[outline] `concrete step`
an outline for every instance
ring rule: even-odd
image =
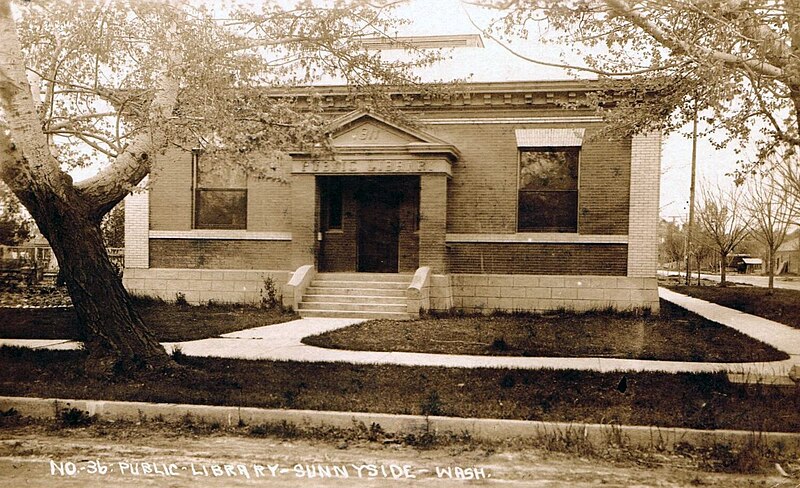
[[[407,313],[393,312],[359,311],[325,310],[323,309],[309,309],[298,311],[301,317],[342,318],[384,319],[395,320],[411,320],[411,318]]]
[[[342,288],[323,286],[313,286],[318,284],[311,283],[313,285],[306,289],[306,295],[329,295],[362,296],[372,296],[389,297],[404,298],[406,295],[406,289],[366,288]]]
[[[302,302],[311,303],[323,302],[332,303],[365,303],[388,304],[398,304],[405,303],[405,299],[404,295],[392,296],[381,296],[341,294],[307,294],[303,296]]]
[[[412,274],[384,273],[366,273],[344,272],[342,273],[319,273],[315,275],[315,280],[326,281],[361,281],[374,282],[378,281],[389,282],[401,282],[409,284],[413,276]]]
[[[385,289],[397,289],[404,290],[408,288],[409,283],[401,282],[375,281],[352,281],[330,280],[321,281],[314,279],[311,284],[312,287],[318,287],[322,286],[328,288],[362,288]]]
[[[405,313],[407,310],[407,305],[403,303],[399,304],[363,303],[322,302],[307,302],[303,301],[298,304],[299,311],[308,310],[330,310],[356,312],[398,312]]]

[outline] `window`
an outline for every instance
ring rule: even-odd
[[[246,229],[247,223],[247,179],[244,170],[234,164],[216,159],[201,157],[200,153],[195,152],[193,156],[194,164],[195,192],[195,202],[194,227],[198,229]]]
[[[328,180],[327,184],[324,188],[324,197],[325,204],[323,208],[325,214],[324,216],[325,230],[342,230],[342,224],[343,205],[342,192],[342,185],[340,180],[334,177]]]
[[[518,231],[541,232],[577,232],[579,147],[540,147],[536,148],[520,148],[518,211]]]

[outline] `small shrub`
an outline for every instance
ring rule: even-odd
[[[56,421],[58,427],[67,428],[84,427],[93,424],[97,419],[96,415],[89,415],[88,412],[73,407],[66,409],[58,409]]]
[[[514,377],[512,373],[507,373],[501,378],[500,385],[503,388],[511,388],[515,386],[516,382]]]
[[[186,359],[186,355],[184,354],[180,345],[174,345],[172,348],[172,353],[171,355],[174,361],[179,362]]]
[[[439,416],[444,415],[443,404],[439,395],[437,391],[433,390],[428,396],[421,404],[420,406],[422,414],[426,416],[430,415]]]
[[[511,348],[509,346],[503,337],[495,338],[489,347],[493,351],[507,351]]]
[[[283,392],[284,406],[288,408],[294,408],[296,405],[297,393],[292,390],[287,390]]]
[[[0,411],[0,426],[6,426],[15,425],[19,423],[22,417],[19,412],[14,408],[7,409],[9,410]]]
[[[175,304],[179,306],[187,306],[188,304],[185,294],[181,292],[176,292]]]
[[[285,420],[278,423],[265,423],[253,426],[249,430],[249,435],[257,437],[275,436],[286,439],[299,437],[302,433],[301,429],[296,425]]]
[[[261,298],[261,307],[269,309],[274,309],[279,308],[282,303],[282,296],[279,295],[277,285],[275,281],[271,276],[267,276],[264,280],[263,288],[259,291]]]

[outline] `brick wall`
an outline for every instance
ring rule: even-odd
[[[518,124],[448,125],[427,125],[425,129],[458,147],[463,157],[452,166],[453,176],[448,188],[448,210],[447,231],[453,233],[516,233],[517,199],[518,150],[514,130],[524,128],[564,128],[565,124]],[[629,169],[630,140],[617,141],[596,138],[597,125],[586,129],[580,160],[579,217],[579,232],[585,234],[625,235],[628,231]]]
[[[255,163],[264,165],[268,178],[249,177],[247,182],[248,194],[248,202],[247,229],[253,231],[291,232],[291,187],[289,183],[289,172],[291,165],[290,161],[283,160],[278,162],[259,161]]]
[[[445,242],[448,213],[448,194],[449,182],[447,176],[442,174],[425,174],[420,177],[420,219],[419,242],[419,266],[429,266],[433,272],[439,274],[448,272],[448,265]]]
[[[150,185],[150,194],[151,230],[191,230],[193,223],[192,152],[171,149],[163,156],[159,157],[154,167]],[[265,173],[260,177],[252,176],[248,178],[248,210],[247,217],[249,231],[291,232],[291,190],[288,173],[291,163],[287,160],[272,162],[255,158],[251,163],[261,168]]]
[[[150,230],[190,230],[192,226],[192,197],[192,153],[173,148],[167,151],[165,155],[158,157],[151,173],[150,182]]]
[[[657,267],[658,225],[660,170],[661,138],[659,132],[642,135],[633,136],[631,156],[630,214],[629,239],[628,275],[634,277],[655,277]]]
[[[451,273],[522,274],[585,275],[599,275],[622,276],[626,275],[627,245],[623,244],[558,244],[536,243],[450,243],[448,254]]]
[[[291,193],[292,219],[291,223],[292,239],[289,265],[286,269],[296,269],[304,265],[310,265],[319,266],[316,261],[318,245],[317,237],[319,212],[319,192],[314,174],[303,174],[301,175],[291,175]]]
[[[125,242],[125,268],[147,268],[149,265],[149,248],[148,244],[149,226],[149,199],[147,191],[141,191],[127,195],[125,199],[125,220],[124,224]]]
[[[237,240],[164,239],[150,239],[150,268],[221,269],[290,269],[291,241]]]

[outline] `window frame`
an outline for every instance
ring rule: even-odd
[[[542,234],[546,233],[561,234],[578,234],[580,229],[581,173],[581,164],[582,146],[571,145],[567,146],[517,146],[517,173],[516,180],[517,184],[516,199],[516,218],[515,223],[517,233],[535,233]],[[575,189],[527,190],[521,188],[521,178],[523,157],[523,153],[534,152],[562,152],[567,153],[572,151],[576,152],[576,177]],[[569,230],[555,230],[551,228],[521,228],[520,223],[520,213],[521,195],[523,192],[540,194],[545,193],[574,193],[576,201],[574,219],[574,229],[571,225]]]
[[[246,230],[248,221],[248,210],[249,198],[247,184],[247,178],[245,177],[245,187],[208,187],[200,186],[199,181],[199,168],[200,158],[202,151],[198,150],[192,150],[192,192],[193,196],[192,201],[192,228],[202,230],[210,229],[213,230]],[[200,219],[200,209],[201,211],[200,199],[201,192],[207,192],[232,193],[243,194],[244,200],[244,218],[242,223],[238,224],[201,224]]]
[[[342,182],[330,179],[325,182],[324,190],[323,206],[322,210],[324,214],[322,220],[325,232],[339,233],[343,232],[344,226],[344,191]],[[337,196],[339,206],[338,219],[338,226],[332,226],[333,207],[332,203],[334,194]]]

